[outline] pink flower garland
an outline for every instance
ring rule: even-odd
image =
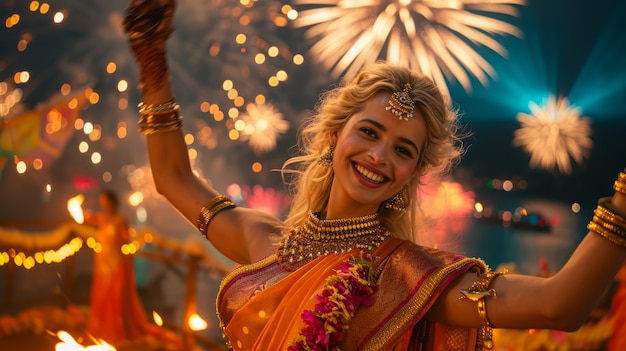
[[[299,335],[289,347],[287,351],[315,351],[340,350],[337,346],[344,337],[344,332],[358,307],[362,305],[371,306],[372,302],[371,297],[377,289],[374,276],[370,270],[372,262],[371,254],[365,259],[362,253],[360,258],[353,257],[349,260],[342,263],[334,275],[327,278],[326,284],[316,298],[319,302],[310,310],[303,311],[301,315],[305,325]]]

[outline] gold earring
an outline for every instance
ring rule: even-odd
[[[333,162],[333,158],[334,154],[335,144],[331,144],[328,149],[318,160],[318,165],[326,167],[328,167],[332,166]]]
[[[403,213],[405,213],[407,209],[406,210],[406,205],[401,195],[402,191],[396,193],[385,205],[386,208],[389,209]]]

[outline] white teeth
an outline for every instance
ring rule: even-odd
[[[383,182],[385,178],[382,176],[378,174],[372,172],[366,169],[360,165],[356,163],[355,167],[358,172],[366,178],[372,181],[372,182],[379,183]]]

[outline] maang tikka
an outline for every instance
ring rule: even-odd
[[[391,96],[388,102],[388,105],[385,110],[389,110],[400,119],[404,120],[408,120],[413,117],[413,111],[415,107],[414,102],[409,94],[412,88],[410,83],[405,83],[403,91],[394,92]]]

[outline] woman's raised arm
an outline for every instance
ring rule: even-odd
[[[187,146],[181,129],[182,121],[171,84],[167,62],[166,42],[172,31],[172,22],[176,5],[174,0],[131,1],[124,24],[133,53],[138,64],[140,73],[139,78],[143,98],[139,111],[141,118],[139,124],[140,130],[146,135],[150,166],[157,191],[164,196],[186,219],[197,227],[204,227],[197,222],[204,207],[219,195],[217,191],[195,175],[191,169]],[[260,212],[239,208],[229,205],[222,208],[229,211],[219,211],[219,215],[212,216],[204,234],[223,254],[238,263],[249,263],[267,254],[270,249],[269,234],[276,232],[280,221]]]

